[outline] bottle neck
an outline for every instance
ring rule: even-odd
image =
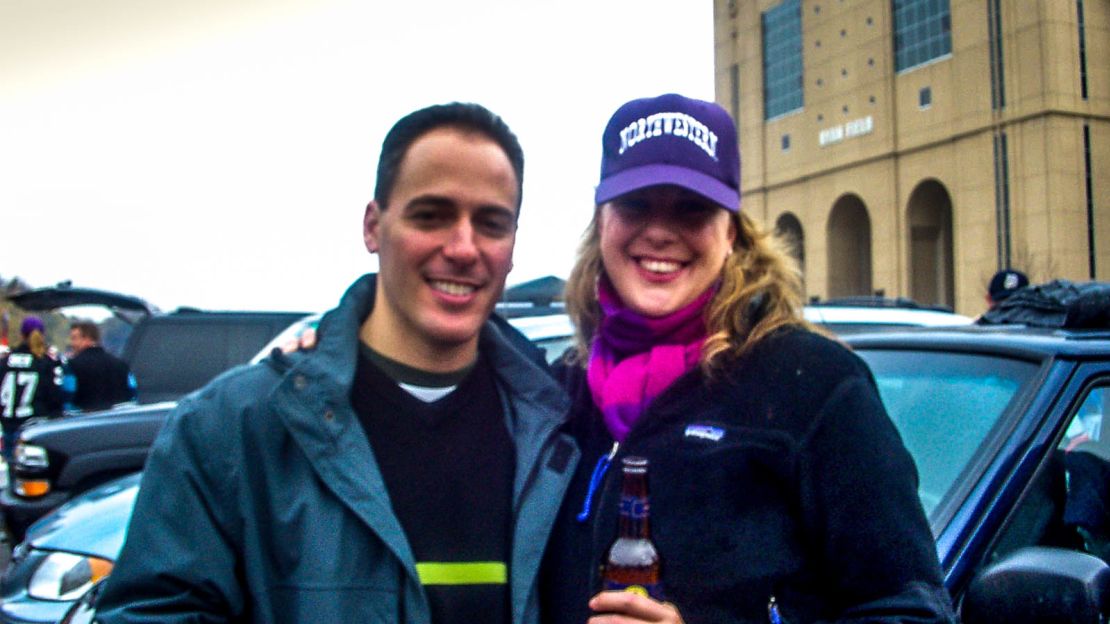
[[[620,505],[620,537],[629,538],[650,539],[649,519],[650,515],[650,505],[645,474],[641,473],[637,474],[626,471],[624,475]]]

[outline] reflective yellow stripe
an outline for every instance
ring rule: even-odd
[[[416,564],[416,569],[422,585],[465,585],[488,584],[505,584],[507,580],[507,569],[505,564],[501,562],[425,562]]]

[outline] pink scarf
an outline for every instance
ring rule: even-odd
[[[716,292],[717,286],[713,286],[688,305],[664,317],[645,317],[625,307],[606,277],[601,277],[598,286],[598,299],[603,314],[592,344],[587,374],[587,380],[595,403],[601,410],[605,424],[615,440],[622,441],[653,399],[682,375],[697,365],[706,336],[704,309]]]

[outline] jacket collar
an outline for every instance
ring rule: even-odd
[[[373,307],[375,275],[366,275],[355,282],[345,293],[337,307],[325,315],[318,327],[316,349],[294,358],[295,364],[285,375],[272,396],[272,403],[291,436],[302,449],[321,482],[376,534],[403,564],[412,583],[418,584],[414,559],[402,528],[392,511],[381,472],[357,416],[350,406],[349,396],[357,363],[359,326]]]

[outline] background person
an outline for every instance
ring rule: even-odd
[[[100,343],[100,328],[90,320],[71,323],[69,337],[71,355],[66,364],[66,389],[71,393],[70,404],[84,411],[105,409],[115,404],[134,400],[136,396],[135,380],[127,364],[103,348]]]
[[[727,112],[715,104],[672,94],[625,103],[611,118],[603,134],[603,156],[595,211],[568,282],[566,303],[579,331],[577,349],[560,370],[573,402],[568,428],[582,448],[582,462],[568,492],[545,563],[544,608],[548,622],[689,622],[694,623],[856,621],[879,622],[954,622],[926,518],[918,500],[916,467],[884,409],[867,366],[842,345],[811,330],[802,319],[799,272],[739,207],[739,163],[736,130]],[[629,592],[600,592],[600,565],[617,532],[621,458],[630,455],[648,458],[651,532],[662,561],[663,603]]]
[[[61,387],[63,373],[60,362],[49,356],[45,335],[45,326],[38,317],[28,316],[21,322],[21,343],[9,353],[0,358],[0,423],[3,431],[2,448],[4,459],[10,462],[21,426],[32,417],[53,416],[61,413],[63,402]]]
[[[539,620],[537,581],[541,555],[578,454],[571,441],[559,433],[567,398],[542,366],[542,353],[527,353],[507,324],[489,319],[511,266],[523,179],[523,154],[515,136],[500,118],[475,104],[451,104],[419,110],[398,121],[383,140],[374,200],[366,207],[362,231],[367,249],[379,256],[379,274],[361,277],[318,326],[316,348],[231,372],[181,402],[153,445],[124,548],[97,607],[101,624],[168,622],[333,622],[532,623]]]
[[[1029,279],[1026,274],[1020,271],[1012,269],[1005,269],[995,273],[990,280],[986,299],[988,308],[992,308],[1018,290],[1029,285]]]

